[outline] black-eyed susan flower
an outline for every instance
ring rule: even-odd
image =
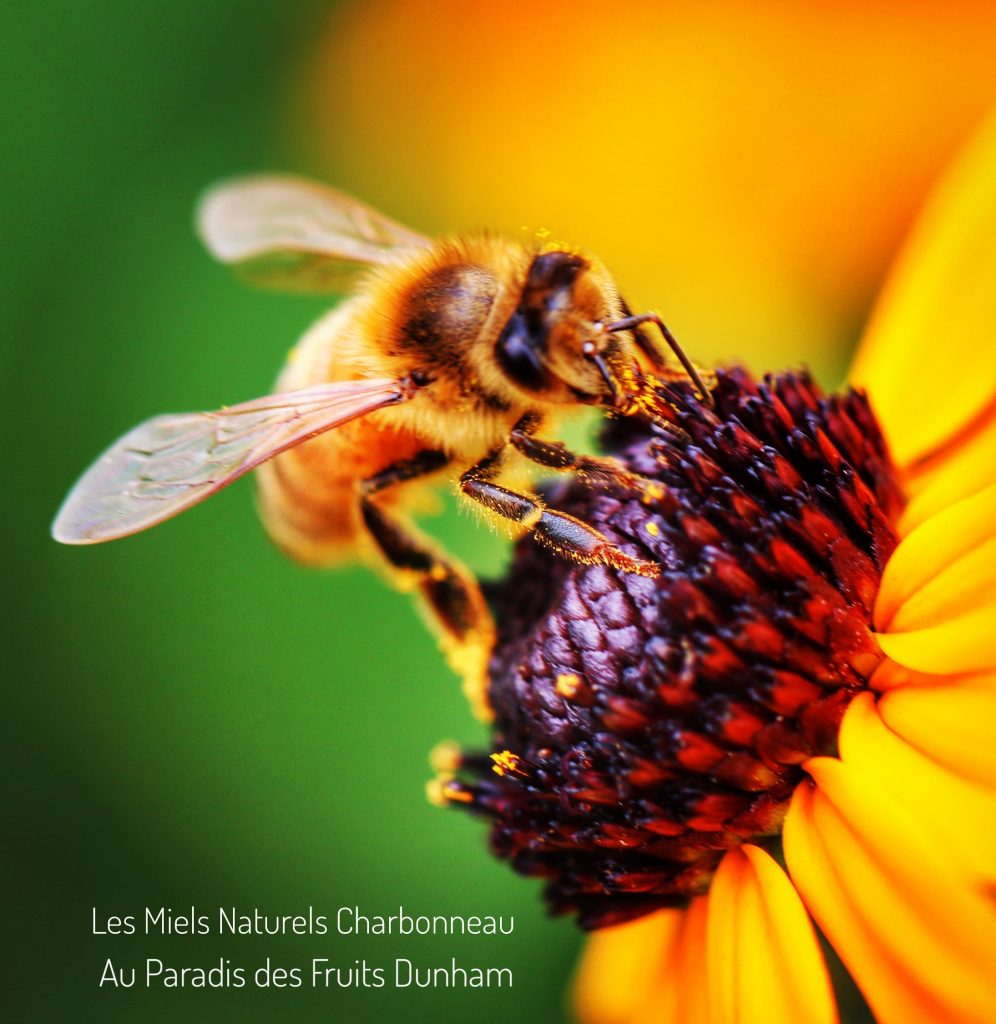
[[[577,980],[576,1011],[589,1024],[655,1022],[833,1022],[838,1012],[814,924],[826,935],[881,1022],[985,1022],[996,1015],[996,120],[950,174],[923,217],[877,309],[851,375],[859,390],[828,397],[803,373],[783,373],[757,381],[741,369],[719,371],[711,409],[685,384],[656,385],[644,395],[647,417],[617,421],[604,437],[609,450],[648,481],[642,494],[569,485],[556,500],[643,558],[656,557],[665,569],[659,581],[622,575],[600,566],[572,567],[527,543],[497,597],[500,637],[490,666],[495,748],[480,756],[451,756],[439,793],[490,818],[492,847],[522,873],[542,877],[552,907],[595,929]]]

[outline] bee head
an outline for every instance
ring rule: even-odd
[[[575,252],[556,250],[535,255],[528,269],[518,304],[497,339],[495,353],[500,368],[515,386],[538,398],[555,403],[582,403],[615,406],[620,399],[610,368],[619,355],[623,339],[606,331],[603,325],[620,316],[620,301],[607,271]]]

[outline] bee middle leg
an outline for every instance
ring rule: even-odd
[[[451,665],[465,680],[465,688],[477,711],[486,714],[481,685],[484,664],[493,638],[493,623],[476,579],[463,565],[441,552],[438,547],[413,527],[383,509],[375,496],[389,487],[441,469],[449,461],[443,452],[426,450],[409,459],[395,463],[362,482],[360,489],[360,510],[365,527],[390,567],[400,575],[414,581],[436,624],[441,628],[443,648]]]
[[[623,571],[653,577],[659,575],[660,565],[630,557],[598,531],[571,515],[547,508],[539,497],[521,494],[496,484],[493,479],[500,469],[502,450],[497,450],[468,470],[460,478],[461,492],[492,512],[531,531],[539,541],[559,554],[582,564],[607,564]]]

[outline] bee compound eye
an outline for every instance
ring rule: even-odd
[[[510,379],[527,391],[539,391],[549,385],[549,378],[540,355],[546,345],[546,326],[519,308],[510,318],[501,333],[496,344],[496,355],[500,366]]]

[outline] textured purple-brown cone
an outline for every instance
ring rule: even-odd
[[[465,755],[442,791],[451,802],[491,818],[491,848],[521,873],[546,878],[546,894],[554,911],[576,913],[584,927],[604,926],[664,906],[679,905],[706,887],[724,850],[777,834],[806,757],[834,751],[841,716],[881,658],[869,624],[882,569],[897,540],[892,525],[902,501],[883,439],[863,395],[823,396],[805,374],[785,373],[759,383],[738,369],[719,372],[712,410],[684,383],[662,385],[645,401],[652,418],[629,417],[609,424],[603,445],[630,469],[659,485],[641,494],[573,482],[554,493],[551,503],[599,529],[628,553],[664,566],[658,580],[625,574],[603,566],[575,566],[526,539],[518,547],[513,567],[494,595],[499,637],[490,665],[489,697],[495,712],[493,753]]]

